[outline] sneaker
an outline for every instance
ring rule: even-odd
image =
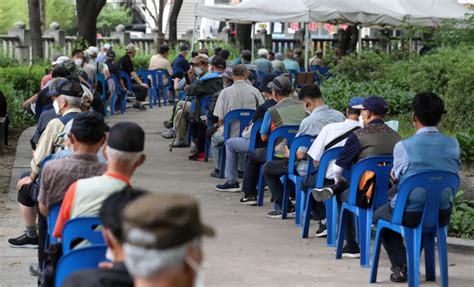
[[[39,263],[31,263],[29,267],[30,275],[35,277],[39,277],[41,272],[40,273],[39,267]]]
[[[240,192],[240,186],[238,182],[234,183],[230,183],[226,182],[223,184],[215,186],[217,191],[226,192]]]
[[[244,172],[242,171],[238,171],[238,177],[239,179],[243,179],[244,175]]]
[[[347,245],[343,247],[342,254],[342,258],[352,258],[357,259],[355,258],[360,258],[360,252],[359,247],[360,246],[356,245],[351,246]]]
[[[289,208],[288,206],[287,217],[294,217],[295,215],[295,207],[294,205],[291,205]]]
[[[326,224],[320,221],[318,230],[315,233],[316,237],[323,237],[327,236],[327,228]]]
[[[203,152],[201,153],[194,153],[189,156],[188,159],[192,161],[203,161],[205,157],[205,153]]]
[[[145,111],[147,110],[145,106],[140,103],[136,103],[131,106],[135,109],[142,110],[140,111]]]
[[[178,140],[180,139],[176,140],[175,141],[172,146],[177,148],[181,148],[188,147],[189,145],[186,140]]]
[[[267,213],[267,215],[268,217],[273,218],[281,218],[282,214],[281,211],[277,210],[274,210]]]
[[[403,266],[393,266],[391,267],[391,271],[393,272],[390,276],[390,281],[397,283],[402,283],[407,281],[407,269],[406,265],[401,265]]]
[[[312,191],[312,195],[316,202],[322,202],[325,200],[330,199],[333,195],[333,190],[329,187],[325,187],[323,188],[314,188]]]
[[[257,200],[256,196],[248,196],[248,197],[244,195],[240,200],[240,204],[254,206],[258,205],[257,204]]]
[[[175,131],[174,129],[170,129],[161,133],[161,136],[166,139],[172,139],[175,135]]]
[[[16,248],[38,248],[38,238],[37,236],[33,238],[27,236],[25,231],[23,234],[16,238],[14,238],[8,239],[8,243],[11,247]]]
[[[215,178],[219,178],[220,177],[220,173],[219,169],[216,169],[210,173],[210,176]]]
[[[165,128],[170,129],[173,127],[173,123],[172,122],[167,120],[168,121],[164,121],[163,124]]]

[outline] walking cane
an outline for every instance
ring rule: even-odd
[[[181,123],[186,110],[186,107],[189,100],[189,97],[187,93],[185,99],[185,100],[181,116],[180,117],[177,124],[175,133],[174,134],[170,147],[169,152],[172,152],[173,148],[173,145],[177,136],[179,127]]]

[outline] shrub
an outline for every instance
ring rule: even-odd
[[[463,198],[463,192],[459,191],[456,196],[455,201],[454,208],[452,212],[451,219],[449,226],[449,236],[460,237],[466,239],[474,239],[474,225],[472,224],[474,221],[474,201]]]
[[[461,153],[461,159],[463,164],[470,164],[474,163],[474,129],[472,129],[466,132],[461,132],[456,134],[456,137],[460,145]]]

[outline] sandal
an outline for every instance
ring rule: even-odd
[[[407,280],[407,270],[406,265],[401,265],[403,266],[393,266],[391,269],[392,273],[393,272],[390,276],[390,280],[393,282],[400,283],[406,282]]]

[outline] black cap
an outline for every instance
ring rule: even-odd
[[[372,113],[379,115],[384,116],[387,114],[389,108],[388,105],[385,100],[381,97],[376,96],[372,96],[370,97],[365,99],[361,105],[357,105],[352,107],[354,109],[360,109],[367,110]]]
[[[226,67],[226,62],[222,57],[218,56],[215,56],[212,58],[211,65],[221,69],[225,69]]]
[[[115,58],[115,52],[111,49],[109,49],[106,54],[106,57],[113,59]]]
[[[184,44],[180,46],[179,49],[180,52],[188,51],[189,49],[187,45]]]
[[[144,151],[145,134],[143,129],[138,125],[134,123],[130,122],[120,122],[111,127],[108,138],[107,145],[111,148],[121,151],[128,152],[140,152]]]
[[[289,77],[281,75],[283,76],[274,77],[273,81],[268,84],[267,87],[276,91],[277,92],[283,92],[287,91],[291,92],[292,88],[292,84],[290,79],[289,78]]]
[[[71,79],[60,79],[55,88],[49,90],[47,96],[51,97],[56,96],[62,95],[74,97],[78,97],[78,98],[82,97],[84,92],[81,85],[77,80]]]
[[[268,84],[273,81],[276,76],[277,75],[271,74],[266,74],[263,78],[261,83],[260,84],[258,88],[263,92],[271,93],[271,88],[268,87]]]
[[[104,118],[101,114],[91,111],[80,113],[72,120],[72,125],[70,131],[70,133],[74,135],[79,142],[83,143],[94,144],[98,143],[109,129],[109,127],[105,123]]]

